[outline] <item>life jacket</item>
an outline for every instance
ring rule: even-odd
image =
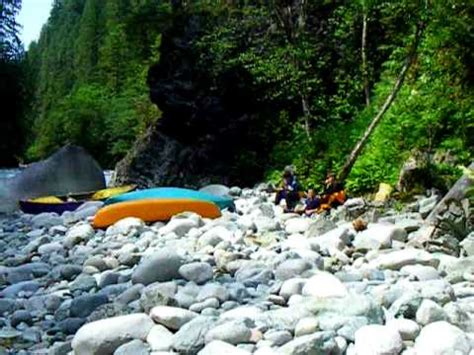
[[[318,213],[325,211],[330,209],[336,205],[341,205],[345,202],[346,198],[346,195],[344,190],[340,190],[340,191],[335,192],[327,196],[325,200],[321,205],[318,211]]]

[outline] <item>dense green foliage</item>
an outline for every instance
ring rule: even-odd
[[[381,182],[395,184],[404,161],[415,152],[424,152],[434,156],[430,169],[441,181],[431,181],[434,186],[445,188],[459,173],[453,166],[470,162],[474,145],[473,65],[474,57],[474,5],[470,1],[452,0],[443,2],[409,1],[292,1],[276,0],[267,2],[247,1],[83,0],[56,0],[51,15],[38,42],[31,45],[26,56],[27,75],[33,88],[34,98],[26,122],[33,127],[27,154],[30,159],[44,156],[65,142],[73,142],[85,146],[105,165],[111,165],[123,156],[137,136],[159,116],[159,110],[148,101],[147,69],[164,55],[159,40],[172,19],[193,17],[199,20],[191,42],[199,70],[215,80],[216,87],[225,87],[226,73],[243,73],[242,82],[260,103],[258,115],[267,124],[260,138],[262,148],[272,152],[264,164],[269,180],[277,179],[283,166],[293,164],[304,184],[319,184],[328,169],[338,170],[391,90],[413,40],[415,25],[422,20],[426,25],[415,60],[395,101],[383,118],[351,172],[346,184],[353,191],[371,191]],[[234,170],[246,165],[258,155],[255,151],[244,151],[234,165]],[[361,45],[363,20],[367,19],[367,42],[365,50]],[[370,95],[370,104],[366,105],[365,86]],[[364,49],[367,59],[365,68],[361,58]]]
[[[21,1],[17,0],[5,0],[0,2],[0,96],[2,103],[2,128],[0,132],[0,165],[5,166],[15,165],[17,159],[16,155],[20,152],[23,143],[22,139],[23,131],[22,123],[23,109],[26,97],[25,88],[23,82],[23,73],[21,63],[23,53],[20,41],[18,36],[19,30],[19,26],[16,21],[16,17],[21,7]]]
[[[124,155],[137,136],[160,115],[156,107],[149,102],[146,76],[149,64],[157,61],[161,27],[166,21],[162,20],[169,11],[168,7],[155,1],[141,1],[121,0],[107,1],[85,0],[57,0],[54,4],[49,20],[43,29],[38,43],[32,43],[27,53],[26,64],[30,71],[35,97],[29,117],[34,127],[27,156],[30,160],[45,156],[67,142],[79,144],[85,147],[106,166],[110,166]]]
[[[272,154],[268,178],[278,180],[282,166],[293,163],[303,183],[319,185],[328,170],[339,170],[349,152],[363,133],[390,91],[406,56],[414,34],[415,24],[422,19],[427,23],[416,60],[397,99],[376,130],[348,178],[347,185],[353,191],[371,191],[381,182],[395,184],[404,161],[417,151],[427,152],[435,158],[429,169],[433,176],[440,177],[439,181],[432,181],[433,186],[444,189],[460,174],[454,165],[469,163],[474,145],[474,135],[472,58],[474,54],[472,45],[473,5],[462,1],[451,1],[445,4],[437,3],[428,8],[425,2],[405,2],[371,1],[341,5],[322,1],[309,3],[304,11],[305,18],[292,19],[293,23],[300,21],[298,25],[290,29],[287,21],[281,21],[284,2],[277,2],[265,7],[246,7],[226,13],[226,20],[201,40],[201,47],[210,49],[204,63],[216,72],[235,66],[243,66],[253,75],[255,85],[261,87],[262,99],[271,103],[274,109],[272,120],[279,138]],[[363,71],[361,60],[362,12],[367,14],[369,31],[367,48],[368,64],[368,81],[372,104],[366,108],[363,98]],[[291,7],[293,16],[301,16],[295,2]],[[449,166],[437,157],[452,156]],[[308,102],[306,113],[303,100]]]

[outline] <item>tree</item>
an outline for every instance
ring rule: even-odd
[[[366,106],[370,106],[370,101],[369,80],[368,75],[367,52],[367,43],[368,13],[368,9],[367,0],[362,0],[362,19],[363,25],[362,27],[361,46],[362,72],[364,84],[364,90]]]
[[[20,11],[21,7],[21,0],[2,0],[0,3],[0,61],[9,61],[18,59],[22,52],[21,42],[18,35],[20,25],[16,22],[16,17]]]
[[[298,41],[300,41],[306,29],[306,22],[307,0],[301,0],[291,1],[283,0],[274,1],[274,7],[278,22],[285,32],[288,44],[292,47],[298,46]],[[305,81],[302,77],[297,88],[300,97],[306,135],[309,140],[311,136],[310,127],[310,120],[312,115],[309,102],[307,85],[305,85]],[[291,50],[289,52],[289,60],[298,71],[304,66],[302,59],[295,55],[295,51]]]
[[[98,59],[98,36],[99,6],[97,0],[86,0],[83,12],[80,19],[79,34],[76,43],[75,56],[74,54],[75,64],[75,71],[78,83],[85,83],[94,78],[95,69]]]
[[[344,181],[349,174],[352,168],[367,142],[371,134],[379,123],[385,113],[390,107],[390,106],[395,99],[405,79],[407,73],[416,57],[418,46],[425,26],[424,22],[420,20],[416,26],[415,37],[408,55],[402,68],[396,80],[392,90],[386,99],[380,110],[373,119],[361,138],[357,143],[352,151],[349,155],[346,161],[338,175],[339,180]]]
[[[24,95],[24,86],[21,62],[23,54],[23,49],[20,40],[18,36],[19,28],[16,18],[21,8],[21,1],[17,0],[5,0],[0,2],[0,96],[2,100],[2,129],[0,133],[0,162],[1,166],[11,166],[17,163],[23,141],[23,135],[21,122],[21,118],[23,113]]]
[[[33,83],[30,122],[34,120],[30,158],[39,158],[50,153],[51,147],[60,145],[72,137],[80,144],[102,147],[101,163],[110,166],[128,151],[134,139],[155,122],[160,112],[150,100],[150,67],[159,61],[166,87],[178,96],[183,96],[176,87],[199,92],[203,111],[190,104],[189,110],[210,117],[217,98],[234,92],[233,105],[226,102],[221,117],[231,116],[242,108],[245,97],[238,97],[237,92],[251,93],[252,107],[247,110],[249,120],[260,124],[251,152],[240,157],[233,174],[250,161],[261,170],[280,170],[282,165],[295,164],[303,182],[317,184],[327,169],[338,171],[381,107],[387,111],[379,115],[368,142],[361,143],[358,160],[347,179],[347,186],[356,190],[371,189],[383,180],[392,183],[410,149],[450,149],[465,163],[472,145],[473,89],[472,63],[474,59],[472,30],[473,5],[466,1],[430,2],[430,21],[420,40],[416,61],[407,69],[406,80],[400,80],[400,91],[390,96],[413,37],[413,29],[423,2],[374,0],[342,1],[275,0],[265,2],[243,1],[71,0],[56,0],[50,17],[36,45],[32,46],[26,57],[27,76]],[[94,132],[97,145],[78,132]],[[208,124],[226,128],[225,118]],[[181,48],[178,54],[169,49],[169,42]],[[187,107],[192,97],[175,102]],[[391,97],[393,101],[384,108],[383,101]],[[94,107],[94,114],[84,106]],[[176,75],[173,70],[183,65]],[[237,77],[238,84],[229,79]]]

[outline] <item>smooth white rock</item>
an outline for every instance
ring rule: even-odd
[[[202,350],[198,352],[198,355],[247,355],[252,354],[245,350],[241,349],[226,342],[218,340],[214,340],[206,345]]]
[[[155,323],[161,324],[168,328],[172,330],[178,330],[183,325],[191,320],[197,316],[198,314],[194,312],[184,309],[176,307],[166,306],[156,306],[151,309],[150,315]]]
[[[361,232],[357,233],[353,243],[356,249],[367,250],[381,249],[390,248],[392,244],[392,240],[398,240],[405,241],[407,234],[405,230],[396,226],[388,224],[376,224],[369,224],[369,227],[365,230]]]
[[[213,271],[212,267],[208,263],[202,262],[195,262],[187,264],[181,266],[178,271],[183,278],[189,281],[192,281],[198,284],[203,284],[213,278]]]
[[[95,233],[92,227],[88,224],[83,224],[81,225],[77,225],[73,227],[67,232],[65,237],[63,243],[66,247],[71,248],[75,245],[83,241],[86,241],[93,237]]]
[[[283,297],[287,300],[292,296],[294,295],[301,294],[304,286],[307,281],[307,279],[301,278],[293,278],[283,282],[279,292],[279,295]]]
[[[347,295],[348,291],[346,287],[338,278],[327,272],[319,272],[310,278],[303,287],[302,294],[306,296],[312,296],[320,298],[343,297]]]
[[[416,339],[414,349],[417,355],[431,354],[434,355],[446,355],[450,354],[457,355],[468,355],[472,349],[472,346],[468,337],[462,330],[457,327],[450,324],[445,321],[441,321],[432,323],[426,326],[421,330],[420,334]]]
[[[358,329],[355,333],[355,354],[360,355],[376,355],[399,354],[403,347],[402,339],[398,331],[394,328],[380,325],[367,325]]]
[[[400,318],[401,319],[394,319],[390,320],[385,324],[389,327],[392,327],[398,331],[403,340],[414,340],[418,335],[421,329],[419,325],[413,320]]]
[[[344,226],[342,226],[327,232],[320,236],[308,239],[313,242],[319,246],[321,250],[327,250],[336,249],[342,251],[348,244],[350,240],[350,229]]]
[[[117,222],[106,230],[106,236],[112,236],[119,235],[131,237],[139,235],[143,230],[146,224],[142,220],[134,217],[127,217]]]
[[[196,220],[189,218],[177,218],[170,221],[163,227],[159,229],[160,234],[165,235],[172,233],[174,233],[179,237],[184,237],[189,230],[194,227],[198,227],[198,223]]]
[[[421,304],[416,313],[416,320],[419,324],[424,325],[435,322],[440,321],[447,320],[447,315],[443,308],[435,302],[429,299],[424,299]]]
[[[79,329],[72,340],[72,346],[75,355],[99,355],[112,353],[121,345],[135,339],[145,340],[154,323],[149,316],[143,313],[137,313],[128,315],[104,319],[86,324]]]
[[[438,272],[435,268],[431,266],[417,265],[408,265],[401,268],[400,271],[403,274],[414,276],[417,280],[422,281],[440,279],[440,276]]]
[[[173,333],[165,327],[161,325],[154,325],[151,329],[149,333],[146,338],[147,343],[149,344],[152,351],[167,351],[171,349]]]
[[[199,248],[202,248],[206,246],[212,246],[214,247],[218,244],[223,241],[232,241],[233,237],[233,233],[226,228],[222,226],[216,226],[207,231],[199,238],[198,243]]]
[[[306,317],[298,321],[295,328],[295,337],[306,335],[314,333],[318,331],[319,323],[318,319],[315,317]]]
[[[209,343],[215,340],[219,340],[224,341],[228,343],[236,345],[242,343],[246,343],[250,341],[252,333],[250,328],[242,321],[233,321],[221,324],[214,327],[206,334],[205,338],[205,342]]]
[[[235,308],[225,312],[220,316],[220,320],[232,320],[245,319],[249,319],[253,320],[263,313],[262,309],[255,306],[242,306]]]
[[[289,234],[299,233],[303,233],[307,231],[311,223],[311,219],[305,218],[293,218],[289,220],[288,220],[285,225],[285,231]]]
[[[388,269],[394,270],[398,270],[406,265],[410,265],[419,264],[432,266],[436,268],[439,264],[439,260],[429,253],[423,250],[410,248],[412,249],[407,249],[396,251],[381,255],[369,262],[369,268]]]

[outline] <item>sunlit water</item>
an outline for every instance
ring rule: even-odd
[[[21,172],[21,169],[0,169],[0,196],[4,196],[6,193],[7,187],[7,183],[10,179],[14,177],[19,173]],[[109,185],[112,175],[113,171],[109,170],[105,171],[104,172],[107,186]]]

